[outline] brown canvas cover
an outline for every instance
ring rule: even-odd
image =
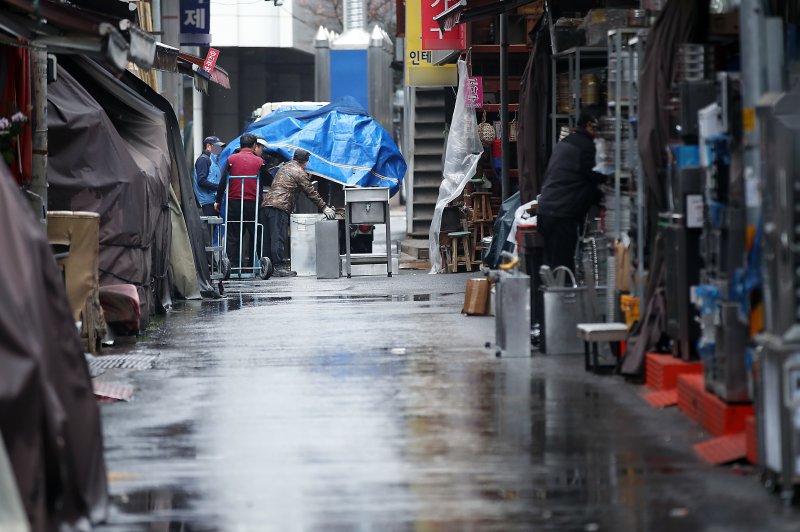
[[[35,531],[56,530],[62,525],[72,525],[87,517],[96,523],[105,517],[107,504],[107,488],[99,410],[95,401],[86,362],[61,275],[48,244],[45,233],[16,187],[7,168],[0,161],[0,247],[0,300],[4,303],[0,316],[0,412],[0,427],[25,509]]]

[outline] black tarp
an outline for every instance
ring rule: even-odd
[[[647,248],[652,257],[648,265],[650,275],[642,307],[659,309],[649,304],[663,281],[662,271],[665,258],[655,252],[659,212],[667,211],[666,181],[667,158],[666,151],[669,140],[669,104],[671,88],[677,73],[677,52],[681,45],[690,42],[702,42],[707,31],[709,0],[670,0],[667,4],[648,35],[640,79],[639,124],[638,147],[645,179]],[[630,375],[640,374],[644,368],[644,353],[655,346],[641,344],[637,337],[634,350],[625,358],[622,369],[623,373]],[[656,316],[644,315],[644,321],[657,323]],[[650,335],[641,335],[646,343]]]
[[[648,35],[640,79],[639,124],[638,146],[646,185],[649,242],[654,238],[653,230],[657,227],[658,214],[667,209],[665,180],[667,164],[666,150],[669,137],[669,104],[671,88],[677,72],[677,53],[680,46],[698,38],[702,32],[700,27],[708,14],[708,0],[670,0],[667,4]]]
[[[167,142],[166,127],[162,113],[129,89],[93,60],[79,56],[61,57],[59,61],[104,110],[122,139],[126,142],[129,152],[144,175],[148,184],[149,224],[145,230],[152,235],[151,256],[151,285],[158,310],[171,307],[171,281],[168,277],[170,252],[173,237],[169,209],[169,189],[171,182],[171,166]]]
[[[520,172],[520,183],[521,203],[525,204],[535,199],[539,193],[551,148],[548,135],[549,99],[551,76],[551,57],[550,36],[546,26],[546,17],[541,18],[535,34],[535,45],[522,76],[520,90],[519,122],[517,144],[518,167]]]
[[[83,58],[76,58],[63,61],[82,85],[88,90],[102,106],[123,138],[149,160],[162,160],[157,169],[160,180],[172,188],[179,200],[181,213],[175,213],[174,223],[180,225],[180,231],[174,231],[171,236],[172,252],[173,259],[177,250],[190,250],[192,257],[187,259],[194,264],[191,272],[180,272],[175,270],[181,265],[176,260],[172,261],[171,268],[167,268],[170,254],[153,258],[156,271],[161,273],[159,279],[169,272],[169,283],[160,283],[162,304],[168,304],[170,295],[166,288],[171,287],[178,297],[196,297],[197,287],[205,297],[215,297],[216,291],[211,285],[204,240],[205,231],[199,218],[200,213],[195,201],[192,185],[193,176],[187,167],[177,119],[169,103],[132,74],[126,72],[119,81],[94,61]],[[172,282],[191,273],[193,293],[186,293],[183,282]]]
[[[44,232],[15,186],[5,165],[0,161],[0,240],[3,252],[0,256],[0,300],[4,304],[0,316],[0,422],[0,427],[24,505],[34,531],[57,530],[73,525],[88,517],[95,523],[105,518],[107,503],[107,485],[99,411],[94,396],[81,342],[71,312],[61,274],[54,260]]]
[[[500,262],[502,251],[513,251],[513,244],[506,242],[515,218],[516,210],[521,206],[520,199],[520,192],[516,192],[507,198],[502,204],[494,224],[492,241],[485,262],[491,268],[496,268]]]
[[[192,186],[193,174],[187,165],[178,120],[169,102],[145,83],[129,72],[125,72],[121,81],[163,112],[167,127],[167,138],[172,167],[172,186],[180,201],[193,253],[200,292],[204,297],[219,297],[218,292],[211,282],[204,240],[205,229],[199,218],[201,214],[196,202]]]
[[[120,134],[103,108],[67,70],[58,66],[58,81],[48,86],[48,157],[49,209],[97,212],[101,218],[99,263],[101,284],[116,284],[125,283],[135,285],[139,294],[144,328],[154,306],[152,293],[162,294],[160,276],[168,253],[169,237],[168,184],[160,173],[164,160],[154,160],[152,166],[141,162],[142,156]],[[157,169],[160,175],[153,175]]]

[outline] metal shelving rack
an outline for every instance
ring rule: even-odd
[[[630,63],[630,74],[633,82],[631,94],[630,139],[630,148],[633,155],[633,174],[636,185],[636,237],[637,265],[633,280],[636,287],[636,293],[640,303],[640,309],[644,309],[645,304],[644,297],[644,279],[645,275],[644,266],[645,232],[645,180],[638,149],[639,83],[647,35],[650,31],[646,29],[640,29],[628,42],[632,57]]]
[[[608,34],[608,82],[614,84],[613,94],[609,87],[608,111],[614,116],[614,189],[613,201],[614,223],[611,232],[606,228],[610,249],[608,261],[608,271],[606,319],[610,322],[618,321],[616,314],[616,287],[614,281],[617,266],[615,262],[614,246],[623,236],[622,182],[623,178],[631,179],[638,175],[639,159],[637,155],[634,120],[637,115],[638,69],[638,62],[630,41],[638,36],[642,29],[619,28],[610,30]],[[641,217],[638,217],[637,250],[642,249],[643,235]],[[637,186],[637,216],[643,212],[643,200],[640,196],[641,186]],[[623,161],[623,141],[628,145],[628,161]],[[623,139],[623,124],[626,124],[627,136]],[[639,257],[639,268],[643,265],[643,257]],[[640,273],[637,268],[637,276],[641,279]],[[641,289],[641,281],[637,286]]]
[[[574,128],[581,110],[581,79],[584,72],[589,69],[595,69],[603,65],[607,57],[608,49],[604,47],[584,47],[571,48],[553,55],[551,61],[551,91],[552,91],[550,116],[551,120],[551,137],[553,147],[557,143],[559,122],[567,121],[570,128]],[[570,103],[570,113],[558,113],[557,104],[558,74],[564,70],[560,70],[566,62],[569,81]]]

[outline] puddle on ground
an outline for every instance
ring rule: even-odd
[[[176,313],[196,312],[200,315],[215,314],[221,312],[227,312],[268,304],[283,304],[293,302],[324,302],[328,303],[347,302],[404,302],[421,303],[432,302],[454,295],[450,293],[431,293],[398,295],[388,294],[371,294],[355,295],[345,294],[323,295],[300,295],[296,296],[282,295],[264,295],[248,293],[235,294],[231,293],[218,300],[204,300],[199,310],[194,305],[190,307],[180,302],[175,305]],[[429,308],[433,305],[427,305],[419,308]]]

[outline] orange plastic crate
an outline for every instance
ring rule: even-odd
[[[748,416],[745,422],[746,444],[746,456],[748,461],[753,464],[758,464],[757,431],[756,420],[754,416]]]
[[[723,401],[718,397],[708,392],[704,392],[702,398],[703,402],[701,407],[702,411],[702,423],[707,432],[715,436],[720,436],[744,431],[746,418],[753,415],[753,405],[730,404]]]
[[[677,379],[678,401],[678,408],[683,412],[691,419],[697,423],[702,424],[703,417],[702,410],[703,406],[704,382],[702,375],[690,374],[685,375],[679,375]]]
[[[686,362],[676,358],[669,354],[648,353],[646,356],[646,386],[655,390],[665,390],[677,388],[677,376],[687,374],[703,374],[703,366],[702,362]]]
[[[707,462],[714,465],[720,465],[743,459],[746,455],[746,435],[742,432],[733,434],[729,434],[711,439],[694,445],[693,447],[696,453]]]

